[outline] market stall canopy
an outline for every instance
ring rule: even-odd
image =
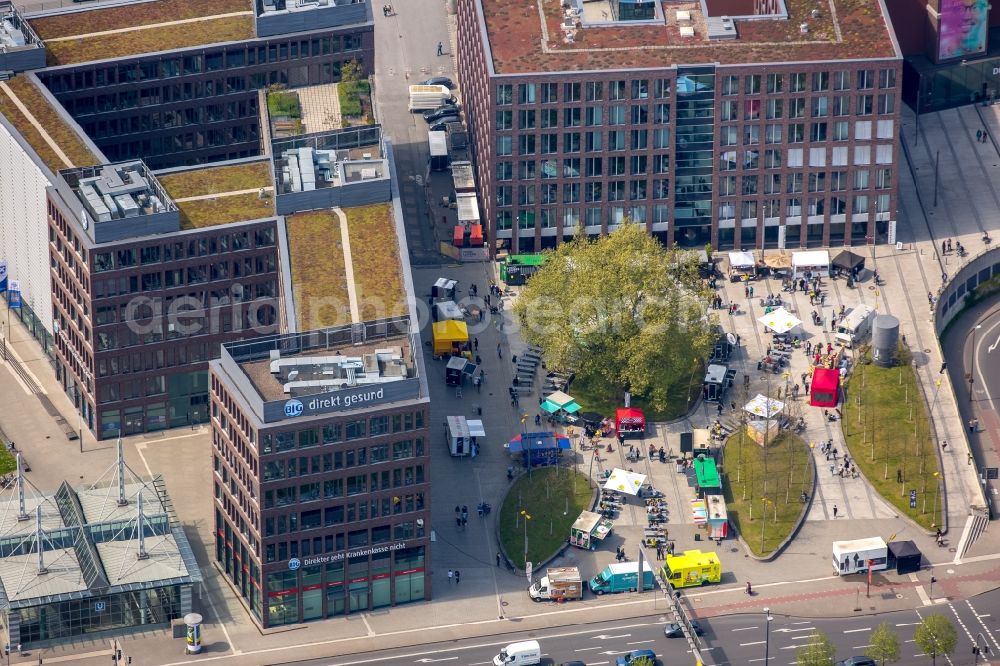
[[[786,269],[791,268],[791,258],[784,254],[772,254],[764,257],[763,262],[766,267],[773,269]]]
[[[865,264],[865,257],[848,250],[843,250],[833,260],[833,266],[840,269],[851,271],[863,269]]]
[[[775,333],[779,334],[786,333],[799,326],[802,322],[783,307],[779,307],[758,318],[758,321],[765,325],[769,329]]]
[[[616,428],[618,432],[641,432],[645,430],[646,421],[642,410],[635,408],[620,408],[616,410],[615,422],[616,420]]]
[[[733,269],[751,269],[755,266],[755,261],[752,253],[739,251],[740,252],[729,252],[729,257],[730,267]]]
[[[434,288],[439,289],[445,291],[453,291],[458,283],[454,280],[442,277],[443,278],[439,278],[435,281]]]
[[[830,266],[830,256],[828,251],[824,250],[817,250],[815,251],[803,251],[793,253],[792,260],[792,266],[796,274],[804,273],[806,271],[810,271],[815,274],[828,275]]]
[[[583,412],[577,415],[587,425],[596,426],[600,425],[604,419],[604,416],[595,412]]]
[[[512,454],[520,453],[530,448],[533,451],[538,451],[550,449],[571,449],[571,444],[569,438],[553,432],[538,432],[536,433],[529,433],[519,434],[509,441],[506,446]]]
[[[818,367],[813,370],[812,382],[810,389],[810,402],[811,406],[828,407],[836,407],[839,401],[839,390],[840,374],[836,368],[826,368]]]
[[[555,413],[561,410],[571,414],[581,410],[580,406],[575,401],[575,399],[561,391],[556,391],[545,398],[541,405],[542,409],[549,413]]]
[[[646,475],[627,471],[616,467],[612,472],[604,486],[604,489],[622,492],[635,496],[646,479]]]
[[[757,394],[752,400],[745,405],[744,410],[753,415],[765,418],[772,418],[781,412],[784,407],[784,403],[780,401],[765,396],[761,394]]]
[[[485,437],[486,435],[482,420],[467,420],[466,422],[468,429],[469,435],[473,437]]]
[[[458,342],[468,342],[469,338],[467,325],[464,321],[450,320],[437,322],[432,325],[432,334],[435,341]]]

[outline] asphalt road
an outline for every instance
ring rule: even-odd
[[[978,328],[974,330],[975,335],[966,340],[963,350],[964,365],[968,366],[968,359],[973,359],[974,396],[981,409],[988,408],[997,409],[997,401],[1000,397],[1000,309],[994,309],[992,312],[977,320]]]
[[[971,599],[933,604],[915,609],[870,616],[816,620],[773,615],[769,628],[764,612],[723,616],[699,621],[705,631],[702,653],[706,666],[744,666],[764,664],[765,647],[768,653],[767,666],[794,666],[798,649],[809,644],[813,631],[824,631],[836,648],[838,659],[865,654],[871,632],[883,621],[899,636],[902,648],[899,666],[916,666],[931,663],[914,642],[913,635],[920,620],[933,613],[943,614],[954,625],[958,638],[955,652],[937,663],[952,666],[970,666],[976,663],[972,650],[973,644],[990,647],[995,664],[1000,664],[1000,596],[999,589]],[[435,643],[409,648],[380,651],[338,658],[296,662],[294,666],[359,666],[363,664],[402,666],[440,663],[449,666],[488,666],[501,647],[518,640],[534,639],[539,641],[548,665],[577,659],[591,666],[613,665],[618,656],[634,649],[653,649],[664,666],[692,664],[693,660],[684,638],[667,639],[662,634],[668,615],[661,614],[625,621],[558,628],[528,633],[514,633]]]

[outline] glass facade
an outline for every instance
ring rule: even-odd
[[[703,246],[711,240],[714,144],[715,98],[715,73],[712,67],[679,68],[676,85],[676,131],[675,200],[675,242],[685,247]]]
[[[42,645],[69,638],[84,636],[92,633],[126,629],[146,625],[162,625],[182,616],[181,609],[181,585],[174,586],[62,601],[49,604],[24,608],[11,612],[18,614],[20,621],[20,644]]]
[[[919,113],[932,112],[978,102],[993,104],[1000,96],[1000,52],[982,60],[935,66],[925,57],[913,57],[905,59],[904,70],[904,99],[913,109],[919,107]]]

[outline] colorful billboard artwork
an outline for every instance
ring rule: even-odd
[[[938,60],[945,60],[958,58],[985,52],[988,27],[988,18],[989,0],[940,0],[940,22]]]

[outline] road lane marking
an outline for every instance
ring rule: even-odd
[[[868,627],[864,628],[848,630],[844,630],[843,633],[847,634],[849,633],[853,633],[865,631],[871,631],[872,629],[871,627]]]
[[[869,645],[871,644],[864,644],[866,645],[852,646],[852,649],[865,649],[871,646]]]
[[[627,642],[626,645],[637,645],[651,643],[656,642],[653,640],[645,640],[643,641]]]
[[[743,643],[739,645],[742,647],[757,645],[762,645],[766,642],[764,641],[756,641],[758,642]]]
[[[575,652],[598,650],[603,649],[600,647],[590,647],[586,648],[576,649]]]
[[[815,645],[817,645],[820,643],[808,643],[806,644],[798,645],[794,645],[778,648],[783,650],[798,649]]]
[[[914,623],[896,623],[895,626],[898,627],[911,626],[915,626],[919,624],[921,624],[917,622],[912,622]]]
[[[732,632],[744,631],[749,630],[756,629],[760,628],[757,626],[754,626],[750,627],[746,627],[736,628],[729,630]]]

